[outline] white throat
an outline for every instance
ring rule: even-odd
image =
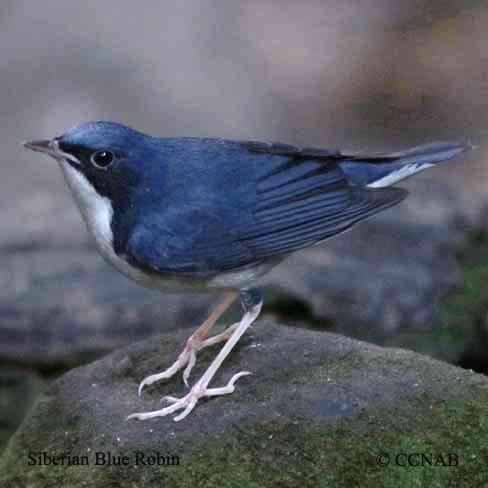
[[[103,256],[111,261],[115,258],[118,259],[113,251],[113,234],[111,228],[111,224],[113,213],[113,208],[109,199],[98,194],[95,189],[82,173],[75,169],[67,161],[60,161],[60,165],[67,183],[71,190],[82,215],[90,232],[93,236],[100,251]]]

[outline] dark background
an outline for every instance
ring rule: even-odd
[[[21,149],[23,139],[51,137],[80,122],[97,119],[117,120],[146,132],[163,136],[207,136],[278,141],[355,150],[395,150],[433,140],[466,139],[480,145],[477,151],[401,184],[412,192],[408,201],[333,241],[293,257],[270,275],[266,311],[304,326],[325,328],[387,345],[408,347],[481,371],[487,370],[485,360],[488,262],[485,235],[488,171],[484,141],[488,119],[488,6],[482,1],[418,0],[234,1],[186,0],[175,2],[84,1],[80,2],[3,0],[0,6],[0,125],[2,144],[0,190],[1,223],[0,256],[0,431],[5,441],[43,385],[66,368],[81,364],[115,347],[172,328],[197,326],[210,300],[206,297],[165,296],[140,289],[109,268],[98,256],[54,162]]]

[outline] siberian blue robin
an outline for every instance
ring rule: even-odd
[[[144,386],[171,377],[184,367],[183,378],[186,385],[198,351],[219,342],[226,343],[205,373],[183,398],[165,397],[171,404],[159,410],[132,414],[129,418],[144,419],[163,416],[182,410],[173,420],[181,420],[190,413],[200,398],[232,393],[237,379],[250,373],[246,371],[236,373],[224,387],[209,389],[209,384],[219,367],[246,330],[258,317],[263,302],[256,286],[262,276],[293,252],[322,242],[349,229],[355,224],[401,202],[407,195],[407,190],[389,187],[403,179],[460,154],[472,146],[462,143],[435,143],[396,153],[376,156],[258,142],[191,138],[161,138],[149,136],[117,123],[100,121],[82,124],[53,139],[25,143],[27,148],[48,154],[58,161],[85,221],[103,257],[125,275],[146,287],[166,290],[211,291],[222,294],[222,299],[204,323],[190,336],[175,363],[163,372],[146,377],[139,386],[139,395]],[[210,338],[209,331],[221,315],[239,296],[244,310],[242,320]]]

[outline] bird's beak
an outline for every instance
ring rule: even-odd
[[[60,156],[58,147],[54,140],[37,140],[35,141],[31,141],[23,143],[24,147],[33,151],[47,154],[54,158],[59,159]]]
[[[24,147],[31,150],[36,152],[40,152],[48,155],[61,162],[68,160],[72,162],[77,165],[81,165],[80,161],[76,157],[61,150],[59,146],[59,138],[55,137],[54,139],[50,140],[40,140],[25,142],[23,144]]]

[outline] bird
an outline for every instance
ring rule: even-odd
[[[182,370],[186,387],[199,351],[219,343],[224,345],[199,380],[182,397],[166,396],[168,405],[158,410],[130,414],[127,418],[142,420],[175,414],[174,421],[186,418],[201,399],[234,393],[236,380],[252,373],[246,370],[234,374],[223,387],[209,386],[219,368],[242,336],[259,316],[263,302],[259,279],[293,253],[323,242],[348,230],[356,224],[404,201],[408,191],[391,185],[473,148],[469,142],[439,142],[418,146],[401,152],[371,155],[278,143],[190,137],[154,137],[112,121],[94,121],[81,124],[53,138],[23,143],[26,148],[49,155],[57,161],[100,254],[120,272],[144,287],[165,291],[207,292],[219,295],[219,300],[205,321],[191,334],[174,363],[165,370],[143,378],[138,387],[139,397],[146,386],[169,379]],[[242,319],[215,336],[210,336],[210,330],[227,309],[239,298],[243,309]]]

